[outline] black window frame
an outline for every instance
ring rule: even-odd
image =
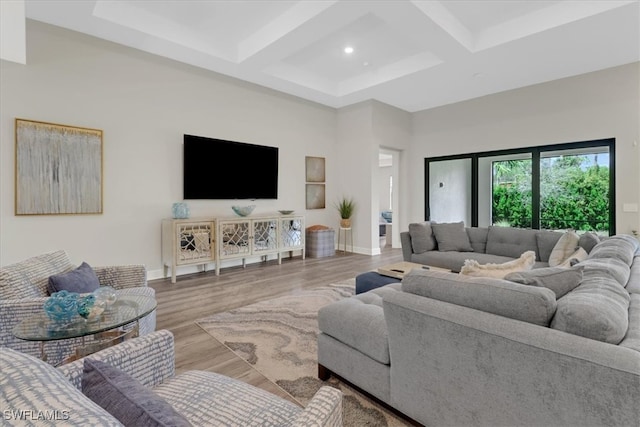
[[[598,147],[607,147],[609,154],[609,235],[614,235],[616,231],[616,204],[615,157],[615,137],[602,139],[564,143],[500,150],[476,152],[464,154],[433,157],[424,158],[424,191],[425,195],[424,204],[424,218],[427,222],[430,218],[430,208],[429,204],[430,196],[429,187],[430,163],[439,161],[471,159],[471,227],[477,227],[479,214],[478,199],[479,190],[478,165],[479,159],[485,157],[492,157],[517,154],[530,154],[532,163],[532,229],[540,229],[540,165],[541,153],[549,151],[556,151],[580,149]]]

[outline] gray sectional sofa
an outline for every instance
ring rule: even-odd
[[[409,224],[409,230],[400,234],[404,261],[411,262],[449,269],[455,272],[459,272],[466,259],[477,260],[480,264],[493,263],[503,263],[517,258],[527,251],[536,251],[536,261],[534,268],[547,267],[550,254],[563,233],[551,231],[492,226],[486,227],[464,227],[463,223],[447,224],[438,224],[431,222]],[[579,245],[586,249],[590,249],[598,242],[593,240],[595,235],[588,233],[582,235]],[[460,235],[460,230],[464,231],[464,235]]]
[[[318,363],[320,379],[337,375],[421,424],[446,426],[640,426],[640,252],[638,240],[622,234],[602,241],[590,250],[587,259],[569,268],[539,268],[520,273],[513,281],[424,270],[413,270],[399,283],[389,285],[327,305],[319,311]],[[556,294],[559,283],[567,294]]]

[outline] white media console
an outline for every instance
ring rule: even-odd
[[[226,260],[241,259],[244,267],[247,258],[260,257],[264,260],[271,254],[276,255],[279,263],[281,263],[283,253],[288,252],[292,255],[293,251],[300,250],[304,260],[305,255],[305,242],[304,215],[284,215],[276,214],[245,217],[214,217],[179,219],[163,219],[162,224],[162,259],[165,279],[168,275],[168,269],[171,268],[171,282],[176,283],[176,269],[181,266],[202,265],[205,270],[209,263],[215,263],[216,276],[220,273],[221,263]]]

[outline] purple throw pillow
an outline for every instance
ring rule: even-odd
[[[90,293],[99,288],[101,286],[98,278],[91,266],[84,261],[78,268],[69,272],[51,276],[49,278],[49,290],[50,294],[64,290],[77,293]]]
[[[85,359],[81,383],[82,393],[104,409],[126,426],[163,427],[186,427],[191,425],[187,419],[170,406],[168,402],[143,385],[137,380],[119,369],[101,361],[89,359]]]

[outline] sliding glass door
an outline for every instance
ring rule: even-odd
[[[540,166],[540,228],[553,230],[570,229],[601,232],[607,235],[609,231],[610,191],[610,174],[609,165],[610,161],[608,147],[595,147],[591,148],[560,151],[549,151],[541,153]]]
[[[464,221],[467,226],[510,226],[514,227],[556,230],[572,229],[610,234],[615,233],[615,161],[615,139],[600,140],[460,155],[425,159],[425,218],[441,222]]]
[[[472,217],[472,179],[471,158],[461,159],[442,160],[431,163],[428,169],[428,197],[430,209],[429,216],[432,220],[439,222],[457,222],[462,221],[469,225]]]

